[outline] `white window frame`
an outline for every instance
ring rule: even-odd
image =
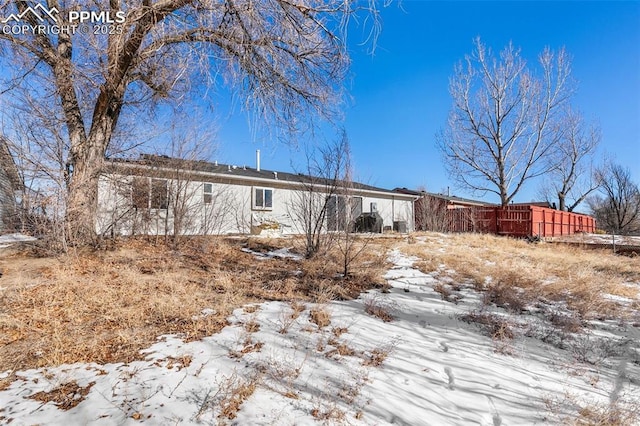
[[[269,211],[273,210],[273,198],[274,192],[273,188],[263,187],[252,187],[252,210],[258,210]],[[266,195],[267,191],[271,193],[270,197],[271,205],[269,206],[266,205],[267,196]],[[259,190],[262,195],[262,203],[258,205],[258,199],[257,194]]]
[[[209,205],[213,203],[213,184],[211,183],[207,182],[203,183],[203,202],[205,205]],[[207,186],[211,187],[209,189],[211,190],[207,191]],[[207,196],[209,196],[209,200],[207,202]]]
[[[134,176],[132,183],[132,189],[131,193],[132,199],[132,204],[136,209],[159,210],[168,210],[169,206],[169,183],[167,179]],[[136,205],[134,184],[136,179],[139,179],[138,184],[144,182],[142,186],[138,188],[144,191],[137,195],[143,195],[146,206],[140,205]],[[158,184],[163,187],[161,192],[157,192]],[[163,201],[163,203],[156,204],[159,201]]]

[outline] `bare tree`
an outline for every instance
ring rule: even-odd
[[[342,138],[338,146],[342,166],[341,170],[342,174],[341,178],[338,182],[336,194],[334,195],[336,211],[336,219],[335,223],[337,234],[336,244],[340,255],[340,264],[342,268],[342,277],[349,277],[351,265],[354,261],[365,248],[367,244],[359,244],[355,236],[356,220],[362,212],[362,206],[361,199],[356,197],[354,191],[353,166],[350,145],[346,133],[343,133]]]
[[[587,127],[581,114],[569,108],[561,121],[561,138],[551,151],[547,159],[550,170],[545,176],[545,180],[540,192],[548,200],[556,198],[558,202],[557,206],[558,210],[574,211],[598,186],[598,181],[594,178],[593,157],[601,139],[601,133],[599,128],[592,124]]]
[[[311,258],[318,254],[328,250],[335,238],[333,234],[326,231],[337,231],[339,219],[342,215],[337,209],[343,208],[338,201],[348,171],[350,152],[348,140],[343,132],[342,136],[336,141],[319,148],[307,148],[306,157],[306,170],[301,175],[302,190],[294,192],[289,208],[295,224],[303,235],[305,244],[304,250],[306,258]]]
[[[503,206],[507,205],[529,180],[545,173],[550,169],[544,160],[557,140],[557,117],[561,108],[572,93],[570,81],[570,64],[565,51],[561,50],[556,54],[547,48],[538,56],[542,75],[538,77],[529,69],[519,50],[510,44],[501,51],[498,58],[477,38],[474,53],[465,57],[465,63],[458,64],[450,81],[449,90],[453,100],[453,107],[449,115],[447,128],[438,135],[438,144],[448,165],[450,174],[463,186],[476,191],[497,193]]]
[[[98,179],[107,152],[123,119],[129,116],[140,122],[157,102],[186,103],[190,96],[210,93],[202,80],[211,86],[224,80],[243,100],[246,108],[289,129],[299,129],[302,117],[331,114],[341,91],[341,82],[348,65],[345,43],[349,17],[363,8],[370,11],[377,29],[377,17],[374,0],[365,4],[355,1],[266,0],[258,2],[249,0],[134,0],[130,2],[97,0],[90,7],[122,21],[112,25],[78,26],[72,13],[83,9],[84,3],[48,0],[49,16],[44,16],[44,24],[76,30],[50,31],[0,31],[0,65],[11,72],[0,80],[0,94],[10,90],[23,94],[26,89],[50,110],[49,118],[58,120],[57,128],[64,129],[64,161],[68,192],[66,214],[71,240],[78,242],[94,239]],[[32,0],[10,0],[0,3],[0,16],[20,16],[24,23],[37,27],[43,25],[29,9],[43,6]]]
[[[421,197],[415,202],[415,221],[416,229],[422,231],[445,232],[449,232],[449,221],[447,217],[447,204],[445,200],[426,193],[424,189],[418,188],[422,193]]]
[[[638,184],[633,182],[629,170],[608,160],[606,164],[595,171],[599,186],[598,194],[590,198],[588,202],[592,213],[596,219],[599,226],[609,232],[624,235],[640,233],[640,190]]]
[[[52,250],[66,250],[67,242],[64,221],[66,185],[63,155],[66,143],[59,136],[59,129],[49,125],[53,120],[42,106],[28,103],[31,99],[26,97],[24,107],[30,111],[29,115],[21,109],[8,114],[6,110],[2,109],[2,129],[0,133],[7,133],[10,127],[12,137],[5,139],[15,162],[22,184],[18,192],[18,222],[16,227],[21,231],[45,240],[43,245]]]

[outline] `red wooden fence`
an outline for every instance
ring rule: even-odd
[[[531,236],[548,237],[568,235],[580,232],[594,233],[596,228],[595,218],[586,215],[556,210],[548,208],[530,205],[512,205],[505,207],[485,207],[452,209],[447,212],[450,230],[454,232],[481,232],[518,237],[526,237]]]

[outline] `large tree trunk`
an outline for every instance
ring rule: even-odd
[[[81,151],[78,156],[74,159],[67,203],[67,213],[66,217],[69,242],[75,245],[93,244],[96,240],[96,218],[98,198],[98,179],[104,163],[104,152],[103,145],[89,142],[86,149]]]
[[[566,198],[565,194],[560,192],[559,194],[558,192],[558,207],[557,205],[558,210],[563,211],[567,210],[567,209],[566,208]],[[572,210],[568,210],[569,212],[570,211]]]
[[[88,138],[72,145],[70,155],[70,163],[72,167],[67,204],[67,220],[68,238],[72,244],[80,245],[91,244],[97,242],[96,224],[98,204],[98,181],[103,168],[106,151],[109,145],[121,111],[124,93],[126,86],[121,82],[115,89],[113,85],[105,84],[98,98],[94,111],[92,123]]]

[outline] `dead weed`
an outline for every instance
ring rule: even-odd
[[[90,383],[84,387],[79,386],[74,380],[60,385],[53,389],[47,392],[43,391],[32,394],[29,398],[42,402],[44,404],[51,402],[60,409],[65,411],[73,408],[83,401],[95,382]]]
[[[354,264],[353,275],[347,278],[338,276],[339,265],[331,258],[296,262],[290,259],[257,260],[253,254],[240,251],[244,246],[260,252],[290,245],[292,240],[225,239],[216,237],[186,238],[177,250],[149,238],[132,238],[116,242],[110,251],[82,251],[58,258],[38,258],[37,265],[25,272],[31,253],[0,255],[3,271],[3,290],[0,294],[0,372],[79,362],[107,363],[132,361],[141,357],[140,350],[153,344],[160,334],[179,334],[186,340],[194,340],[216,333],[227,325],[227,318],[235,308],[246,306],[245,312],[256,311],[256,303],[267,300],[300,301],[292,306],[295,316],[304,310],[304,301],[344,299],[358,296],[362,291],[383,285],[380,276],[384,262],[380,261],[385,250],[373,244]],[[257,324],[247,323],[248,332],[257,331]]]

